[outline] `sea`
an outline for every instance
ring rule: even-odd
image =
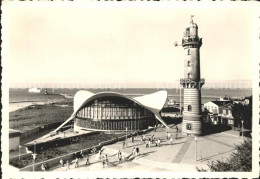
[[[27,88],[9,88],[9,103],[13,103],[36,102],[44,102],[44,103],[52,101],[57,101],[62,100],[66,98],[73,98],[77,91],[83,90],[87,90],[96,93],[105,91],[109,91],[118,92],[132,97],[137,96],[148,94],[156,92],[160,90],[166,90],[168,93],[168,97],[176,102],[180,102],[180,88],[168,88],[164,89],[152,88],[135,88],[113,89],[86,89],[82,88],[78,89],[74,88],[73,89],[69,88],[65,88],[61,89],[62,88],[53,89],[47,88],[49,95],[44,95],[45,88],[44,90],[43,88],[41,93],[29,93]],[[252,89],[210,89],[202,88],[201,94],[202,96],[202,104],[203,104],[211,100],[214,100],[220,97],[224,97],[239,98],[253,95],[252,94]],[[183,97],[183,89],[182,91],[182,99]]]

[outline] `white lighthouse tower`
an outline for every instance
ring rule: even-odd
[[[200,48],[202,44],[202,39],[198,35],[198,28],[197,24],[193,22],[192,15],[190,23],[186,28],[182,40],[182,45],[184,49],[185,53],[184,58],[184,78],[180,79],[180,83],[184,89],[184,105],[182,129],[182,132],[188,135],[192,134],[193,135],[202,135],[202,126],[201,103],[201,88],[204,83],[204,79],[200,79]]]

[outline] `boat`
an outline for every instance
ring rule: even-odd
[[[34,87],[32,88],[31,88],[27,91],[30,93],[41,93],[41,89],[39,88]]]

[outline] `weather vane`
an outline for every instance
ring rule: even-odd
[[[191,15],[191,21],[193,21],[193,19],[194,15]]]

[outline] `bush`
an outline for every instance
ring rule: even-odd
[[[248,172],[252,170],[252,142],[250,139],[246,139],[240,145],[236,145],[235,148],[236,152],[233,152],[230,158],[229,158],[225,161],[221,160],[213,161],[210,163],[208,165],[210,171],[224,172],[228,171],[243,172]],[[198,171],[206,171],[205,169],[201,169],[197,168]]]

